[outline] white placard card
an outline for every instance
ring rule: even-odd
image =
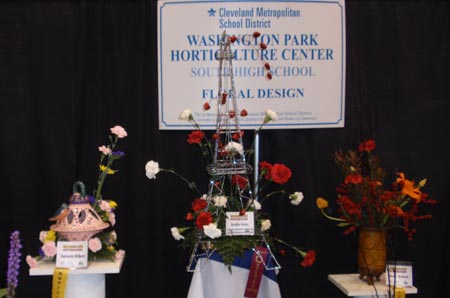
[[[237,105],[239,110],[246,109],[249,115],[240,118],[239,122],[242,129],[259,128],[268,108],[277,113],[278,119],[265,125],[266,129],[343,127],[345,106],[345,58],[346,54],[345,15],[345,0],[324,1],[320,0],[259,1],[243,0],[158,0],[158,41],[159,129],[192,130],[192,124],[187,121],[178,119],[180,112],[187,109],[191,110],[193,117],[202,129],[214,130],[216,126],[216,109],[203,110],[203,104],[207,102],[213,107],[217,104],[219,62],[216,57],[224,33],[238,37],[232,46],[234,53],[233,68]],[[264,62],[269,62],[272,74],[272,81],[265,77]],[[261,42],[268,46],[260,55],[258,46]],[[255,31],[261,34],[255,41],[250,38]]]
[[[56,264],[56,268],[86,268],[88,265],[88,241],[58,241],[57,246]]]
[[[254,224],[254,212],[247,212],[243,215],[240,215],[239,212],[226,212],[227,216],[226,223],[226,236],[247,235],[254,235],[255,231]]]
[[[396,262],[388,261],[386,267],[386,285],[402,287],[409,287],[413,286],[413,271],[411,262],[402,262],[398,261]]]

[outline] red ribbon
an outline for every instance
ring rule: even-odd
[[[265,267],[264,265],[266,261],[268,253],[268,249],[265,247],[257,247],[255,252],[253,254],[248,278],[245,292],[244,297],[249,298],[257,298],[260,285],[262,277]]]

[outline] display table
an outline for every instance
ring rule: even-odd
[[[380,281],[375,281],[373,285],[369,285],[366,281],[359,279],[359,274],[332,274],[328,275],[328,279],[349,297],[369,298],[370,297],[389,297],[388,287],[386,284],[385,274],[381,274]],[[405,294],[416,294],[418,291],[416,287],[405,287]],[[392,288],[391,290],[391,297],[394,296]]]
[[[208,258],[201,258],[197,261],[191,282],[187,298],[228,298],[232,297],[235,298],[244,297],[247,282],[248,278],[250,265],[253,252],[248,250],[243,258],[238,258],[233,264],[231,273],[221,260],[220,256],[215,252]],[[258,298],[282,298],[276,278],[276,270],[265,270],[261,282],[259,289]]]
[[[105,281],[105,274],[112,274],[119,273],[124,260],[124,257],[116,262],[105,260],[90,262],[88,268],[82,269],[72,269],[69,271],[65,293],[65,298],[106,298]],[[55,265],[55,261],[39,261],[37,267],[29,269],[29,276],[40,276],[49,275],[53,276]]]

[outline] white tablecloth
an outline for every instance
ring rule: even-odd
[[[235,298],[244,297],[251,261],[253,251],[248,251],[244,257],[238,258],[237,262],[234,262],[230,273],[229,268],[222,263],[219,255],[215,253],[209,258],[202,258],[198,260],[197,265],[193,274],[189,291],[187,298]],[[265,270],[261,282],[258,295],[258,298],[281,298],[279,287],[276,278],[276,270]]]

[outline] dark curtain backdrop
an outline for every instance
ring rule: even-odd
[[[185,270],[189,253],[180,248],[169,232],[170,227],[181,224],[193,195],[175,176],[159,175],[155,181],[146,179],[144,168],[146,161],[154,159],[164,168],[176,168],[186,176],[195,179],[200,187],[206,190],[208,180],[196,148],[185,143],[187,131],[159,131],[158,126],[157,42],[156,1],[2,1],[0,5],[0,173],[0,287],[4,286],[9,235],[14,230],[20,230],[24,256],[37,254],[39,232],[49,228],[48,218],[71,194],[73,181],[82,180],[90,191],[95,188],[99,155],[97,147],[106,143],[110,126],[122,125],[130,135],[118,144],[126,156],[116,163],[121,172],[106,179],[103,195],[118,202],[116,229],[121,247],[128,252],[120,274],[107,275],[107,297],[186,297],[191,277]],[[346,128],[263,131],[260,144],[262,161],[286,163],[293,170],[292,187],[304,191],[305,199],[296,209],[274,200],[265,207],[273,217],[273,229],[286,241],[318,251],[316,264],[310,268],[300,268],[298,259],[289,253],[279,260],[283,267],[278,278],[283,297],[346,297],[326,279],[328,274],[356,273],[356,248],[354,235],[342,236],[343,230],[321,216],[315,205],[316,196],[327,197],[333,205],[339,173],[331,157],[335,149],[355,147],[362,138],[375,137],[383,164],[391,173],[401,170],[418,180],[424,177],[428,179],[427,192],[440,203],[433,210],[433,219],[417,226],[418,233],[412,243],[401,233],[394,234],[393,252],[396,259],[413,262],[414,284],[418,289],[417,298],[450,297],[448,288],[450,252],[449,246],[450,140],[449,122],[450,104],[450,6],[448,1],[352,1],[346,1],[347,55],[346,80]],[[16,297],[51,297],[51,277],[29,277],[27,264],[23,260]]]

